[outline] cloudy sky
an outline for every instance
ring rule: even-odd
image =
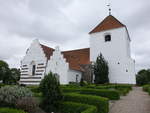
[[[45,44],[49,46],[54,47],[58,45],[60,46],[62,50],[76,49],[79,48],[89,47],[89,37],[88,32],[92,29],[104,19],[108,14],[108,9],[106,5],[108,4],[109,0],[0,0],[0,59],[7,61],[10,65],[10,67],[19,67],[21,60],[25,54],[26,50],[34,39],[39,39],[41,43]],[[150,0],[110,0],[112,9],[112,14],[128,27],[132,42],[131,44],[132,56],[136,61],[136,70],[143,68],[150,68]]]

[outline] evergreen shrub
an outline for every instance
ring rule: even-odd
[[[56,107],[58,107],[56,103],[62,99],[62,92],[61,92],[59,80],[56,78],[55,73],[54,75],[51,71],[48,75],[45,75],[44,79],[41,81],[40,86],[40,90],[42,94],[42,103],[39,105],[47,112],[51,112],[56,111],[54,110],[58,108]]]

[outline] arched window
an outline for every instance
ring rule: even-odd
[[[106,35],[105,36],[105,42],[107,42],[111,41],[111,36],[112,35],[108,34]]]

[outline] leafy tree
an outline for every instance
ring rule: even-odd
[[[16,84],[20,79],[20,69],[15,68],[11,68],[13,69],[10,69],[12,81],[13,84]]]
[[[17,82],[18,80],[19,82],[20,76],[20,70],[15,68],[10,69],[8,64],[4,61],[0,60],[0,81],[1,79],[3,83],[6,84],[16,84]]]
[[[102,54],[100,52],[100,55],[98,56],[96,61],[93,67],[94,67],[95,82],[97,84],[102,84],[109,83],[109,77],[108,79],[109,69],[108,64],[106,60],[104,58]]]
[[[41,81],[40,85],[40,89],[42,93],[43,97],[42,104],[41,102],[41,106],[45,111],[50,112],[56,111],[54,110],[58,107],[56,103],[61,100],[62,96],[62,93],[60,89],[60,85],[59,80],[56,78],[55,73],[54,75],[51,71],[49,74],[45,76],[43,80]]]
[[[0,60],[0,80],[2,80],[4,84],[5,80],[4,80],[6,77],[7,76],[11,73],[10,72],[9,67],[7,63],[4,61]]]
[[[150,70],[148,69],[149,70],[142,69],[144,70],[140,70],[136,76],[136,79],[137,85],[141,85],[150,84]]]

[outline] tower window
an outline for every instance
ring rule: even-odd
[[[107,42],[111,41],[111,35],[105,35],[105,42]]]
[[[32,68],[32,75],[36,75],[35,74],[36,65],[33,65]]]

